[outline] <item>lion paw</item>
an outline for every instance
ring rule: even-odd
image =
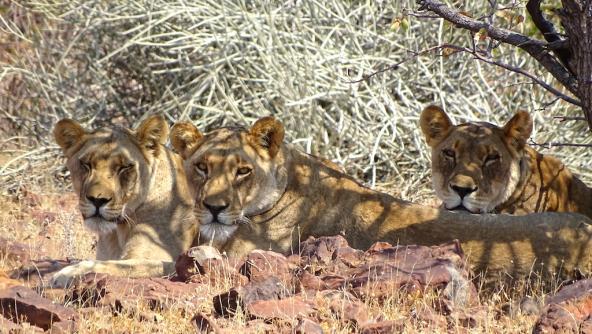
[[[75,279],[93,271],[95,264],[91,259],[86,261],[82,261],[72,265],[66,267],[62,269],[53,275],[48,285],[53,288],[64,288],[68,287],[73,283]]]

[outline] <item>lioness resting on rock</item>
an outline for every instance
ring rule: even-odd
[[[592,268],[592,221],[583,215],[550,213],[521,216],[497,215],[477,215],[453,212],[415,205],[369,189],[359,184],[351,177],[327,165],[321,160],[283,143],[284,129],[280,122],[271,117],[259,119],[250,129],[234,128],[221,128],[203,135],[190,123],[176,123],[171,131],[171,143],[185,160],[184,165],[195,203],[195,213],[200,221],[200,241],[212,244],[230,255],[241,256],[254,249],[269,249],[282,252],[298,252],[298,242],[310,236],[325,236],[343,234],[352,247],[364,249],[379,240],[402,244],[416,244],[433,245],[459,238],[473,268],[491,272],[502,271],[517,275],[527,275],[532,269],[553,272],[561,268],[571,270],[577,267],[588,274]]]
[[[86,227],[98,234],[96,261],[83,261],[65,268],[54,275],[52,281],[53,286],[64,286],[74,277],[90,272],[108,273],[113,275],[134,277],[159,276],[174,272],[174,259],[191,245],[197,233],[197,224],[192,211],[192,203],[180,157],[163,146],[167,139],[169,128],[162,116],[150,116],[134,131],[119,127],[102,128],[91,132],[84,129],[75,121],[68,119],[59,120],[54,130],[54,136],[67,158],[67,166],[70,172],[74,189],[79,197],[79,207]]]
[[[428,144],[432,149],[432,166],[433,188],[447,209],[465,209],[474,213],[483,213],[488,212],[518,214],[547,211],[570,212],[579,212],[592,218],[592,190],[576,177],[556,158],[538,153],[526,144],[533,127],[530,115],[525,112],[519,112],[506,124],[502,127],[483,122],[454,125],[444,111],[436,106],[429,106],[421,113],[420,124]]]

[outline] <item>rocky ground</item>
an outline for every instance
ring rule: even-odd
[[[86,275],[67,290],[47,288],[47,281],[52,273],[77,260],[64,255],[81,255],[86,258],[85,252],[92,252],[92,239],[80,229],[80,221],[72,222],[67,236],[85,235],[76,251],[66,252],[62,217],[76,217],[75,198],[69,195],[48,197],[28,193],[5,205],[16,219],[3,215],[3,228],[11,221],[13,230],[0,239],[3,272],[0,276],[0,332],[19,333],[39,332],[124,333],[152,332],[171,333],[201,332],[230,333],[239,330],[246,333],[376,333],[423,332],[427,333],[502,332],[567,333],[592,332],[590,317],[592,310],[592,280],[581,280],[543,294],[542,290],[520,289],[516,285],[484,289],[468,270],[462,250],[457,242],[431,247],[411,245],[395,246],[380,241],[366,250],[353,249],[341,236],[310,238],[302,242],[297,253],[289,255],[256,249],[245,258],[228,258],[207,246],[192,248],[177,258],[177,275],[172,277],[135,279],[92,274]]]

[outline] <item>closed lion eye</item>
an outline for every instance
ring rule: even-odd
[[[489,154],[486,158],[484,162],[485,165],[488,165],[493,163],[499,160],[500,159],[500,155],[496,153],[492,153],[494,154]]]
[[[134,167],[134,164],[130,163],[131,164],[124,165],[120,167],[119,166],[118,173],[121,174],[130,170]]]
[[[442,151],[443,155],[447,158],[454,159],[455,157],[455,152],[451,149],[443,149]]]
[[[90,163],[84,161],[80,161],[80,164],[82,168],[85,172],[89,172],[91,170],[91,166]]]

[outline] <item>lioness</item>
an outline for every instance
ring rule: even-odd
[[[576,177],[556,158],[539,153],[525,143],[531,134],[533,125],[530,115],[526,112],[518,112],[502,127],[483,122],[453,125],[446,113],[438,106],[429,106],[423,110],[420,119],[420,125],[428,144],[432,149],[432,164],[433,186],[436,193],[447,209],[462,208],[474,213],[483,213],[488,212],[518,214],[547,211],[570,212],[579,212],[592,218],[592,190]]]
[[[97,272],[129,277],[158,276],[174,272],[174,259],[183,251],[190,247],[197,232],[197,222],[193,217],[192,203],[180,157],[163,146],[167,139],[169,128],[162,116],[152,116],[143,121],[135,132],[121,127],[106,127],[91,132],[84,129],[75,121],[68,119],[59,120],[54,130],[55,139],[65,154],[74,189],[79,196],[79,208],[86,227],[98,234],[96,261],[83,261],[65,268],[53,275],[52,286],[63,286],[69,283],[73,277],[89,272]]]
[[[364,249],[379,240],[403,244],[415,243],[433,245],[459,238],[474,268],[525,275],[533,269],[551,271],[561,268],[570,270],[578,267],[585,272],[592,270],[592,221],[582,215],[549,213],[525,216],[493,215],[477,215],[453,212],[415,205],[366,188],[347,175],[324,164],[322,160],[303,153],[289,145],[283,143],[284,129],[281,123],[272,117],[266,117],[257,121],[250,129],[236,128],[221,128],[203,135],[190,123],[176,123],[171,131],[171,142],[175,150],[182,155],[186,172],[195,203],[195,213],[200,221],[200,242],[209,242],[231,255],[243,255],[256,248],[276,250],[282,252],[298,252],[298,242],[310,236],[322,236],[343,234],[353,247]]]

